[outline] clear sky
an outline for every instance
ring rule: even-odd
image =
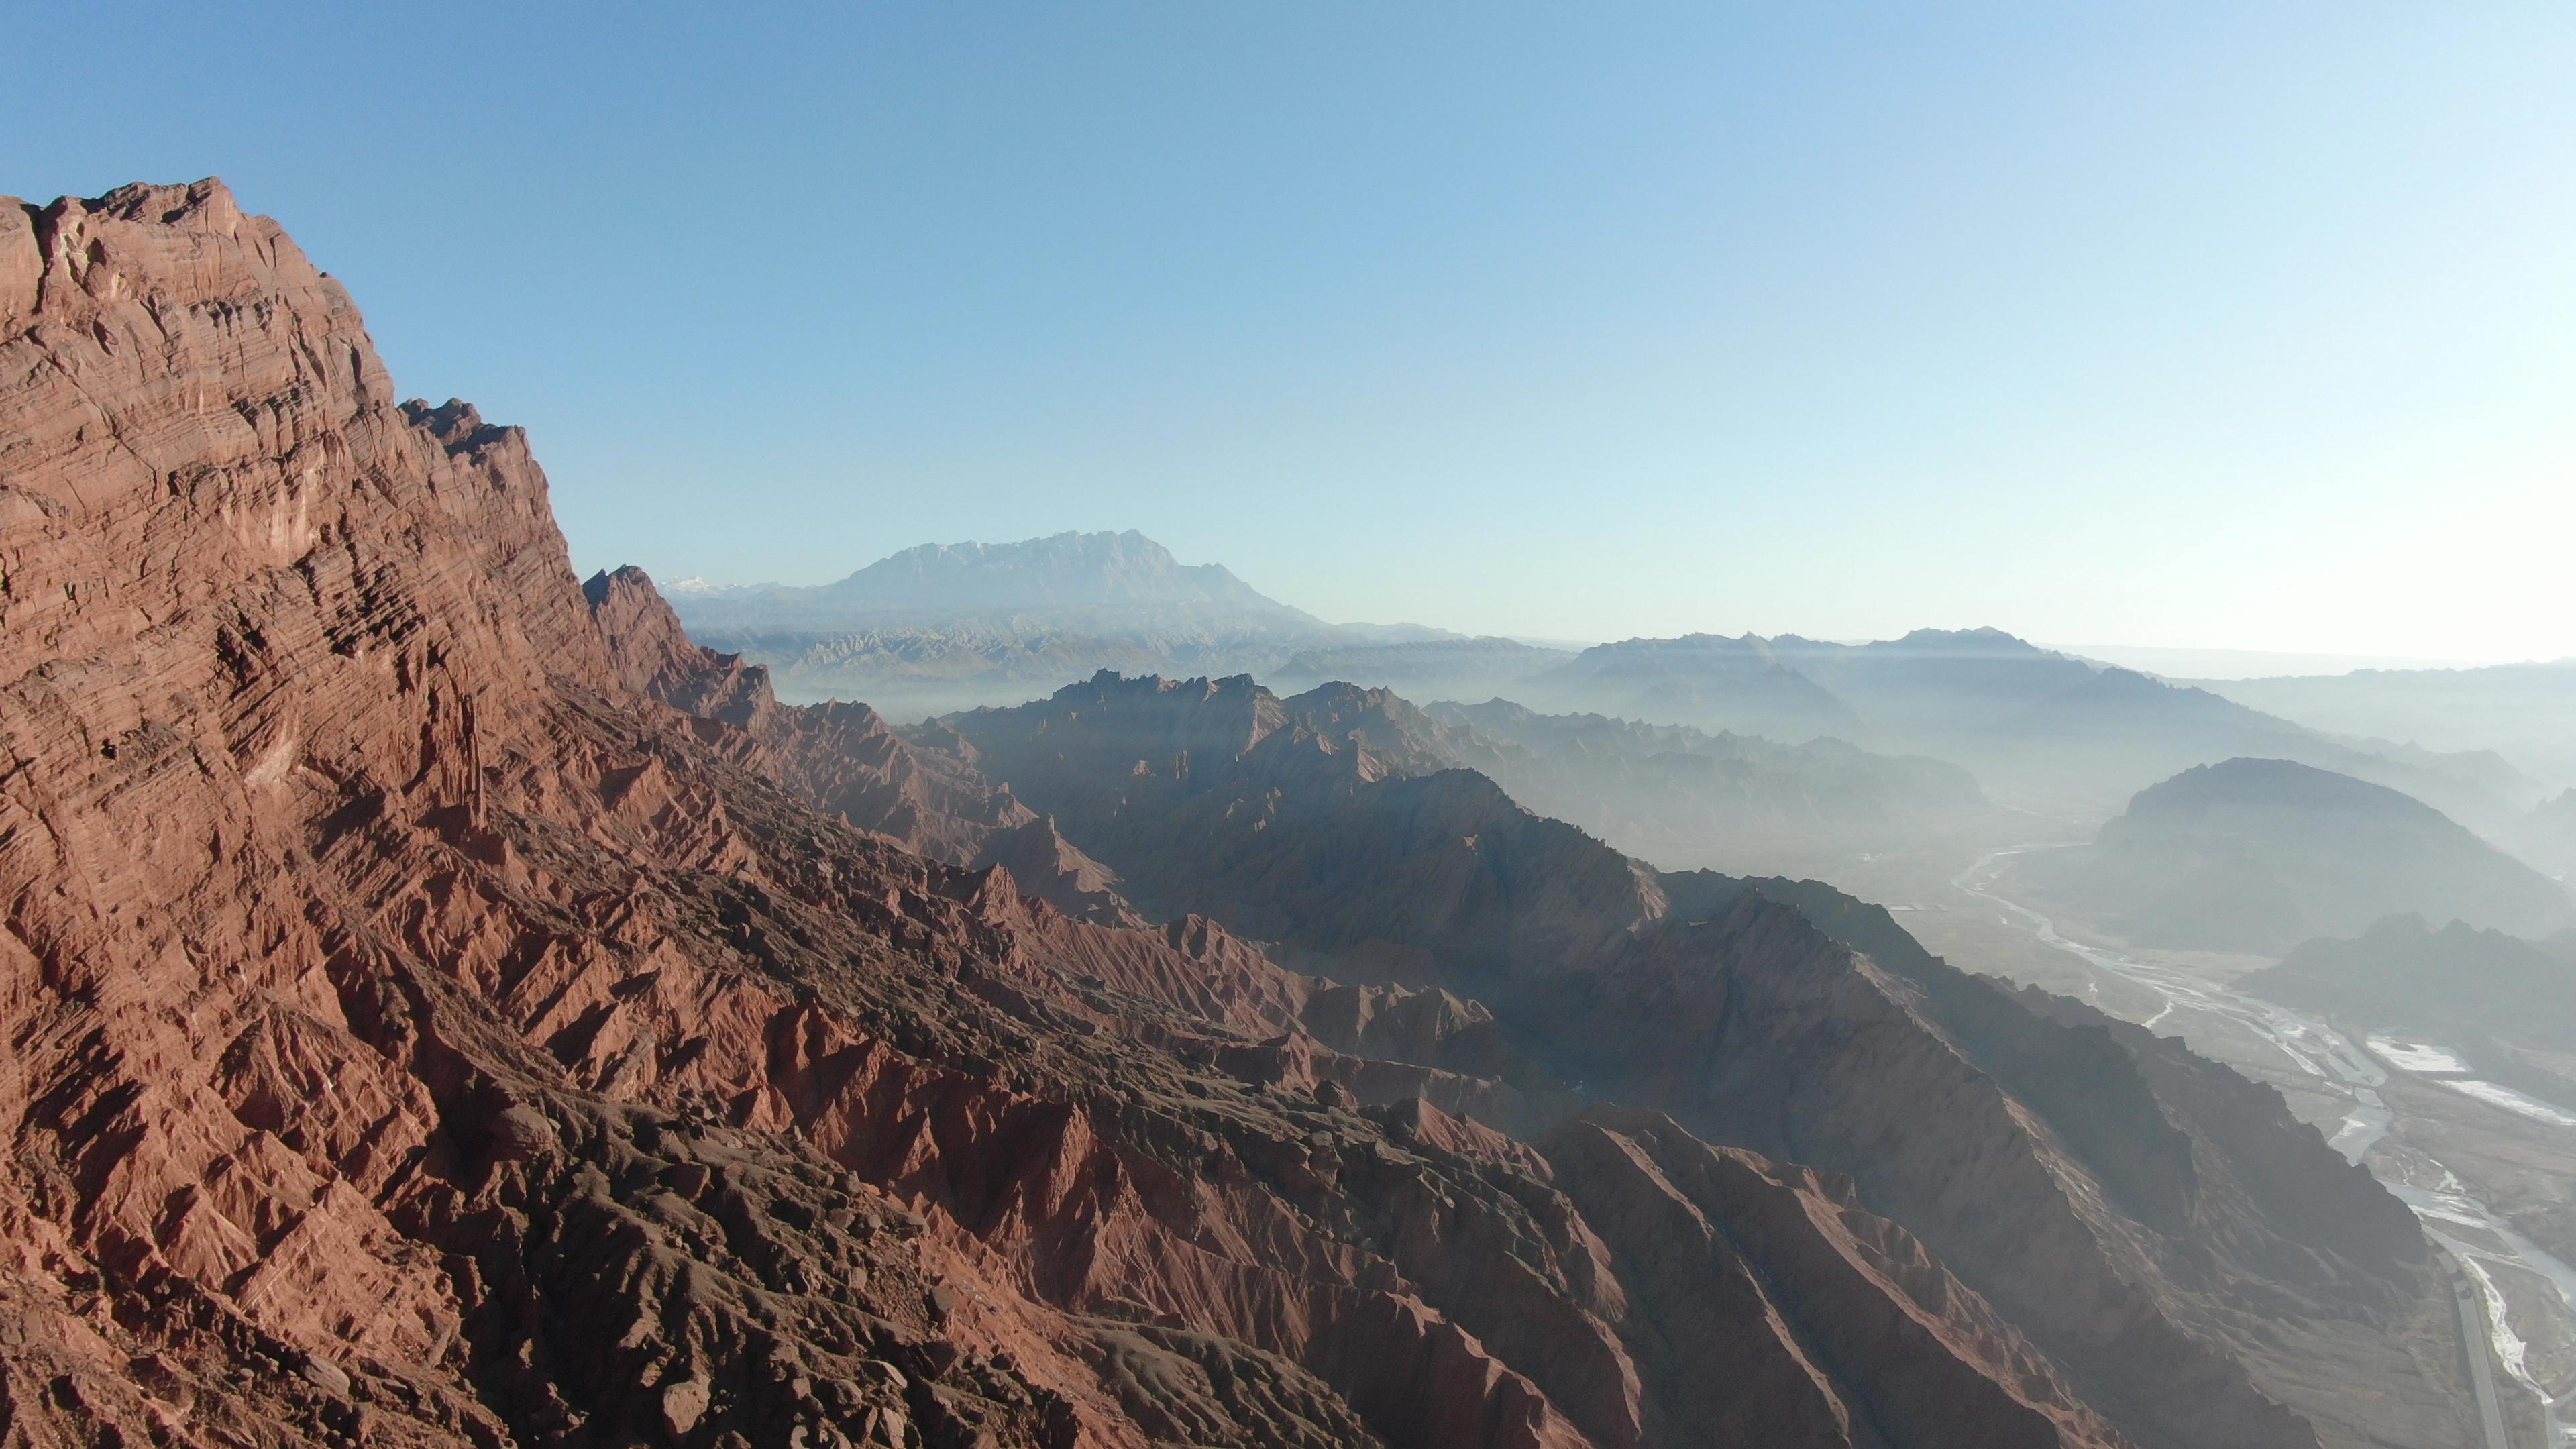
[[[1573,638],[1755,629],[1849,638],[1987,622],[2044,640],[2485,658],[2576,655],[2576,6],[2565,1],[2083,4],[1231,3],[139,7],[13,6],[0,73],[0,189],[35,198],[218,173],[352,286],[400,383],[530,428],[579,567],[638,561],[659,575],[821,582],[906,545],[1131,526],[1322,615]]]

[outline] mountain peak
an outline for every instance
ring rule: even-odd
[[[1098,620],[1187,616],[1325,632],[1321,621],[1261,594],[1220,564],[1183,565],[1159,542],[1133,530],[1068,532],[1009,542],[931,543],[903,549],[825,586],[773,587],[684,595],[692,623],[731,623],[734,612],[764,627],[857,628],[892,617],[951,617],[1066,610]]]
[[[2042,654],[2047,652],[2008,632],[1992,626],[1977,626],[1964,629],[1917,628],[1890,642],[1891,646],[1917,650],[1939,650],[1981,653]]]
[[[2439,817],[2441,813],[2398,790],[2287,759],[2238,757],[2216,763],[2194,766],[2139,793],[2131,807],[2132,814],[2199,807],[2202,802],[2225,802],[2232,806],[2360,809],[2392,816]]]

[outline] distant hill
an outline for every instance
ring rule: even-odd
[[[1851,706],[1788,659],[1799,639],[1767,640],[1749,633],[1736,637],[1697,633],[1668,639],[1636,638],[1588,648],[1533,683],[1529,695],[1548,708],[1742,731],[1790,741],[1857,732],[1863,722]]]
[[[2559,1053],[2576,1053],[2576,933],[2563,932],[2538,942],[2452,920],[2437,931],[2419,913],[2383,917],[2354,938],[2307,940],[2276,965],[2242,979],[2238,985],[2265,997],[2380,1026],[2401,1025],[2467,1037],[2490,1036]]]
[[[2571,904],[2564,889],[2418,800],[2385,787],[2286,760],[2233,759],[2185,771],[2138,794],[2124,813],[2104,826],[2094,844],[2029,858],[2022,878],[2059,908],[2090,924],[2150,946],[2279,954],[2312,937],[2355,934],[2385,914],[2405,911],[2528,935],[2546,934],[2570,923]]]
[[[2576,788],[2571,788],[2541,803],[2508,830],[2504,841],[2525,859],[2563,880],[2576,876]]]

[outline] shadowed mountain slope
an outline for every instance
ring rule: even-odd
[[[2245,986],[2268,997],[2380,1026],[2400,1025],[2494,1038],[2576,1057],[2576,931],[2532,941],[2454,919],[2436,930],[2419,914],[2384,917],[2354,938],[2319,938],[2300,944],[2276,965],[2245,977]]]

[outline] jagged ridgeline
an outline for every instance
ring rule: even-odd
[[[10,1152],[0,1178],[0,1391],[13,1444],[55,1445],[1280,1446],[2346,1446],[2475,1442],[2450,1293],[2407,1211],[2235,1074],[2067,1001],[2003,988],[1924,955],[1883,913],[1813,884],[1653,871],[1421,744],[1439,722],[1364,690],[1284,699],[1247,681],[1096,680],[1035,704],[900,734],[865,707],[781,704],[763,671],[694,644],[640,573],[575,579],[525,438],[459,404],[402,403],[345,292],[210,181],[0,209],[0,890]]]

